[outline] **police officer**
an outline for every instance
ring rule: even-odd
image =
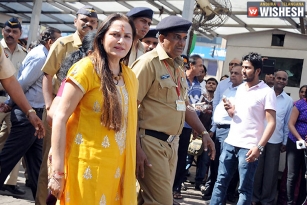
[[[57,93],[60,83],[55,77],[54,82],[55,80],[54,87],[52,83],[53,78],[58,71],[62,62],[66,56],[79,48],[82,44],[82,40],[88,31],[95,29],[97,29],[98,23],[98,19],[97,14],[94,8],[88,5],[83,7],[78,10],[74,22],[76,28],[76,32],[74,34],[64,37],[59,38],[52,46],[48,54],[47,59],[42,69],[44,73],[43,84],[43,91],[46,109],[43,115],[43,121],[45,125],[46,131],[46,135],[44,140],[43,151],[43,159],[42,164],[40,170],[37,192],[36,197],[36,204],[46,204],[47,192],[47,161],[48,153],[50,149],[51,139],[51,130],[46,120],[46,111],[48,111],[50,107],[54,97]]]
[[[18,44],[18,40],[22,34],[22,28],[20,23],[17,18],[13,17],[4,23],[4,27],[2,30],[3,39],[1,40],[1,44],[6,57],[12,61],[15,71],[15,77],[16,77],[20,66],[23,60],[27,54],[26,50]],[[3,188],[8,191],[14,194],[20,195],[25,194],[25,191],[21,189],[17,186],[17,181],[20,165],[18,162],[15,167],[10,174],[7,179],[5,183],[6,184]],[[0,113],[0,124],[2,124],[0,134],[0,149],[1,151],[8,136],[11,128],[10,112],[5,113]],[[0,86],[0,102],[4,102],[7,98],[7,94],[1,84]]]
[[[184,49],[186,43],[187,33],[192,23],[178,16],[170,16],[161,20],[156,28],[159,32],[159,43],[155,49],[143,55],[131,66],[139,81],[139,89],[138,98],[139,108],[138,112],[139,116],[139,133],[137,136],[137,172],[141,190],[138,196],[138,205],[142,204],[169,205],[173,203],[172,189],[177,162],[177,155],[179,136],[182,131],[185,120],[197,132],[203,136],[204,149],[210,148],[212,152],[212,159],[215,155],[215,150],[213,141],[210,138],[208,133],[200,121],[194,110],[192,110],[187,97],[187,84],[183,67],[183,61],[180,56]]]
[[[136,29],[136,34],[133,41],[133,45],[130,53],[128,65],[129,65],[129,68],[135,60],[139,57],[145,53],[145,49],[140,40],[141,39],[148,33],[151,23],[153,15],[153,11],[149,8],[145,7],[134,7],[136,8],[132,8],[126,15],[130,18],[129,19],[133,21]]]
[[[159,32],[155,29],[150,29],[147,34],[146,34],[144,38],[141,39],[142,45],[144,46],[145,52],[147,52],[152,50],[157,46],[158,42],[157,33]]]

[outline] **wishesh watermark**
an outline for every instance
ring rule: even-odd
[[[305,15],[305,2],[247,2],[247,17],[255,18],[259,17],[266,18],[284,18],[288,17],[295,18],[304,17]]]

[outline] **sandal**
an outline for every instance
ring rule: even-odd
[[[182,199],[183,198],[181,194],[182,193],[176,192],[174,192],[173,197],[175,199]]]

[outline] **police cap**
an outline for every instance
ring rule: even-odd
[[[168,16],[160,21],[156,27],[156,28],[159,32],[160,33],[176,32],[180,32],[187,33],[189,29],[192,24],[191,22],[181,17],[177,16]]]
[[[126,15],[129,17],[145,17],[151,19],[153,18],[153,10],[149,8],[145,7],[134,7],[136,8],[132,8]]]
[[[16,17],[12,17],[12,18],[5,22],[4,25],[5,26],[7,26],[11,28],[19,28],[21,31],[21,27],[22,28],[20,23]]]
[[[148,38],[152,37],[153,38],[157,38],[157,33],[159,32],[155,29],[150,29],[146,35],[145,34],[144,38]]]
[[[82,14],[86,16],[91,17],[98,18],[96,11],[92,6],[87,5],[81,8],[77,11],[77,14]]]

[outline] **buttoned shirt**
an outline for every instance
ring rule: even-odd
[[[137,43],[137,49],[134,44],[133,46],[132,46],[129,58],[128,66],[131,67],[134,61],[145,53],[145,49],[143,45],[139,39]]]
[[[227,78],[219,82],[217,87],[214,93],[213,104],[213,112],[220,101],[223,97],[223,94],[225,90],[231,86],[232,86],[232,81],[231,83],[230,78]]]
[[[27,54],[25,50],[18,44],[13,52],[11,51],[10,50],[6,43],[4,39],[3,39],[0,41],[2,46],[4,50],[5,55],[12,63],[14,67],[17,72],[14,73],[15,77],[17,77],[17,74],[22,62],[26,56]],[[3,88],[1,84],[0,85],[0,90],[3,90]]]
[[[243,148],[250,149],[255,146],[257,146],[263,134],[265,128],[264,123],[266,115],[265,114],[266,110],[276,110],[276,96],[274,90],[269,87],[262,80],[258,84],[253,86],[249,88],[246,86],[246,82],[241,84],[238,88],[235,98],[235,110],[234,114],[232,118],[230,129],[228,136],[225,140],[225,142],[233,146]]]
[[[0,45],[0,79],[5,79],[10,77],[13,76],[16,71],[12,63],[5,55],[2,45]]]
[[[216,124],[226,124],[230,125],[232,119],[228,114],[224,107],[224,103],[221,98],[219,103],[214,111],[213,116],[213,125],[210,131],[215,132],[216,128]],[[238,86],[235,87],[231,86],[225,90],[225,91],[222,96],[224,96],[232,103],[234,103],[234,99],[237,91]]]
[[[48,53],[48,51],[44,45],[41,44],[31,50],[22,63],[21,67],[18,74],[18,81],[22,88],[24,92],[27,99],[32,107],[37,108],[43,108],[45,104],[44,101],[42,89],[42,85],[43,73],[41,70],[46,60]],[[12,101],[10,98],[8,102],[11,106],[12,105]]]
[[[176,110],[176,102],[179,98],[176,91],[177,82],[175,83],[172,77],[174,75],[175,81],[180,80],[180,99],[187,101],[187,84],[183,67],[183,61],[180,56],[174,59],[170,58],[159,43],[158,46],[153,50],[146,53],[136,60],[132,66],[132,69],[135,73],[139,81],[139,85],[138,100],[140,104],[138,111],[140,128],[153,130],[165,133],[169,135],[177,135],[181,134],[185,119],[185,112]],[[170,68],[171,74],[167,69],[166,65]]]
[[[77,32],[77,30],[75,33],[68,36],[62,37],[61,37],[54,42],[51,47],[48,54],[47,59],[42,69],[43,72],[48,74],[52,76],[54,76],[53,83],[53,91],[54,95],[56,95],[61,83],[56,77],[55,75],[58,71],[62,62],[68,55],[74,51],[76,51],[81,45],[82,47],[82,42]]]
[[[276,127],[273,134],[272,135],[268,142],[274,144],[283,143],[281,144],[286,145],[289,132],[288,124],[290,117],[293,105],[293,101],[291,97],[283,91],[281,94],[276,97]]]

